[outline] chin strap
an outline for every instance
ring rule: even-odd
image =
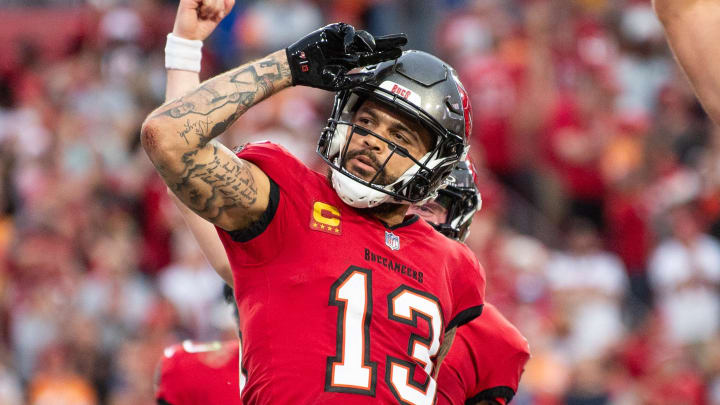
[[[356,208],[372,208],[390,200],[391,196],[380,191],[376,190],[364,185],[333,169],[331,177],[333,187],[340,198],[347,204]]]

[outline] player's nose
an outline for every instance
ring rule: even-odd
[[[362,136],[362,141],[363,145],[366,149],[371,150],[377,152],[381,152],[385,147],[386,143],[377,137],[369,134],[363,137]],[[381,133],[377,135],[383,136]]]

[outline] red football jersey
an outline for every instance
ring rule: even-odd
[[[508,403],[515,395],[524,367],[530,356],[528,343],[518,330],[493,306],[487,302],[481,317],[458,329],[452,348],[442,364],[438,378],[438,405],[474,404],[483,399],[495,400],[501,403]]]
[[[218,231],[233,270],[243,343],[243,365],[249,375],[242,399],[245,404],[365,404],[390,403],[433,404],[435,397],[434,360],[447,329],[465,323],[479,315],[484,299],[484,275],[475,257],[467,247],[443,236],[415,216],[392,228],[364,212],[345,205],[324,176],[311,170],[279,146],[267,142],[245,146],[237,156],[258,165],[275,183],[271,188],[271,199],[279,202],[266,227],[248,227],[255,233]]]
[[[240,404],[240,395],[244,377],[239,373],[240,363],[240,348],[238,340],[224,342],[196,343],[188,340],[165,349],[158,371],[156,391],[155,396],[159,403],[166,403],[172,405],[217,405]]]

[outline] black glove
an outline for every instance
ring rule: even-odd
[[[302,85],[335,91],[354,87],[368,79],[371,75],[367,73],[347,73],[352,69],[370,65],[400,57],[402,53],[401,47],[407,43],[407,37],[403,34],[394,34],[375,38],[367,32],[362,30],[355,30],[353,26],[343,23],[337,23],[328,25],[309,34],[286,49],[287,57],[291,72],[293,85]]]

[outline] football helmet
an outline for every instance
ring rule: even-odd
[[[481,197],[477,189],[475,169],[470,160],[467,159],[458,163],[451,173],[444,181],[444,187],[438,190],[438,195],[434,201],[447,209],[447,215],[444,223],[437,224],[429,223],[438,231],[448,237],[463,242],[467,237],[469,233],[469,228],[475,213],[480,210],[482,203]]]
[[[332,112],[318,142],[317,152],[332,169],[331,178],[333,187],[346,204],[359,208],[370,208],[385,202],[404,203],[418,203],[435,197],[437,190],[455,165],[466,157],[472,125],[470,100],[454,69],[438,58],[422,51],[405,51],[399,58],[363,68],[360,72],[370,74],[371,78],[358,86],[336,93]],[[431,148],[426,154],[418,159],[411,156],[406,149],[388,139],[352,122],[353,115],[365,100],[380,103],[423,125],[434,138]],[[368,181],[354,175],[343,167],[343,159],[353,136],[372,136],[386,143],[390,152],[372,179]],[[380,184],[377,180],[394,153],[413,160],[413,165],[390,184]]]

